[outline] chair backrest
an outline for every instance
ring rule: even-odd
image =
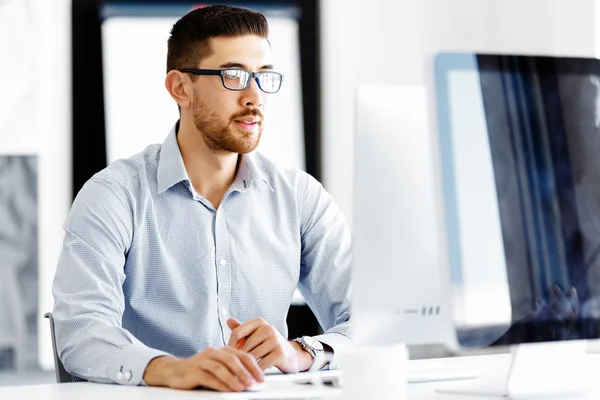
[[[55,367],[55,371],[57,383],[84,382],[86,381],[78,377],[72,375],[67,372],[63,364],[58,355],[56,344],[54,322],[53,317],[51,312],[49,312],[44,315],[44,317],[49,319],[53,351]]]

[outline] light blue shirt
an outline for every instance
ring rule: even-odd
[[[186,171],[173,129],[163,144],[149,146],[142,152],[127,159],[116,161],[90,179],[77,195],[64,226],[65,238],[53,286],[57,349],[67,371],[86,380],[133,385],[143,384],[142,377],[149,360],[164,354],[187,358],[208,347],[221,347],[227,344],[231,333],[225,321],[232,317],[244,322],[261,316],[287,338],[286,317],[295,289],[299,288],[326,333],[315,338],[336,350],[350,345],[350,287],[351,237],[346,221],[330,196],[314,178],[299,169],[281,169],[256,152],[242,156],[236,178],[224,196],[218,209],[193,189]]]

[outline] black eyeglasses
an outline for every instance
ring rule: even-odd
[[[208,75],[221,76],[222,84],[226,89],[234,91],[241,91],[246,89],[250,84],[252,79],[255,79],[259,87],[263,92],[272,94],[280,90],[283,79],[283,74],[272,71],[253,72],[236,68],[231,68],[215,70],[209,69],[201,69],[188,68],[178,70],[181,72],[197,75]]]

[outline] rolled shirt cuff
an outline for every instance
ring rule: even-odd
[[[152,359],[162,356],[169,355],[169,353],[159,350],[143,346],[133,345],[123,349],[109,368],[110,380],[117,384],[135,386],[148,386],[142,379],[147,366]]]
[[[333,357],[325,368],[332,369],[338,369],[337,360],[337,355],[347,349],[354,347],[354,342],[347,336],[343,334],[335,332],[330,332],[312,337],[320,342],[329,346],[333,349],[334,353]]]

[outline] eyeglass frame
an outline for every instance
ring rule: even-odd
[[[254,78],[260,90],[268,94],[274,94],[278,92],[281,88],[282,82],[283,84],[284,75],[278,72],[272,71],[264,71],[254,72],[239,68],[208,69],[185,68],[177,70],[184,73],[190,73],[199,76],[221,76],[222,86],[228,90],[235,91],[242,91],[247,89]],[[245,87],[238,89],[232,89],[225,86],[224,77],[223,75],[225,71],[229,71],[231,70],[242,71],[249,74],[249,78],[246,83]],[[262,88],[259,80],[259,76],[265,73],[269,73],[276,74],[280,76],[280,84],[278,89],[274,92],[267,92]]]

